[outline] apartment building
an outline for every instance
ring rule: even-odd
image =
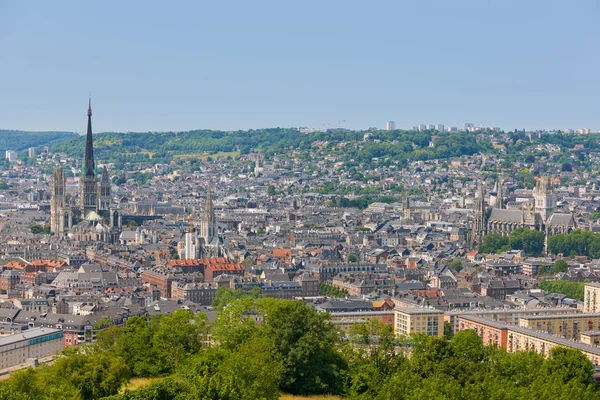
[[[600,330],[600,313],[597,314],[583,313],[581,314],[547,315],[543,316],[525,316],[520,318],[519,322],[519,326],[540,331],[570,339],[579,339],[581,332],[586,331]]]
[[[30,359],[38,359],[47,357],[62,350],[63,348],[63,334],[62,330],[50,328],[33,328],[10,336],[0,337],[0,369],[10,368],[26,362]]]
[[[444,314],[441,310],[416,307],[402,307],[395,309],[395,317],[394,330],[396,335],[407,335],[417,333],[423,333],[429,336],[443,336],[444,330]]]

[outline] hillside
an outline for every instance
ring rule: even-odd
[[[50,131],[34,132],[14,130],[0,130],[0,151],[12,150],[19,151],[25,150],[30,147],[51,146],[77,137],[78,135],[72,132],[54,132]]]
[[[370,162],[375,158],[392,158],[396,161],[440,159],[468,155],[492,150],[490,140],[477,140],[476,134],[464,132],[449,132],[380,131],[370,132],[369,140],[365,141],[365,131],[338,131],[316,132],[305,134],[291,128],[271,128],[256,130],[227,132],[221,131],[199,130],[183,132],[143,133],[101,133],[94,136],[94,149],[97,158],[106,161],[120,161],[125,155],[142,154],[157,160],[164,160],[178,154],[201,154],[207,152],[231,152],[239,149],[241,155],[257,150],[266,155],[281,154],[290,150],[305,151],[319,147],[329,148],[333,151],[344,147],[343,157],[362,162]],[[70,156],[83,157],[85,137],[78,137],[54,146],[51,150],[57,152],[63,152]],[[430,146],[431,140],[435,140],[435,147]]]

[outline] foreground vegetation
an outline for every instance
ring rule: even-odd
[[[394,338],[390,327],[374,321],[353,326],[349,336],[343,337],[330,322],[328,314],[319,313],[299,301],[241,298],[233,300],[220,311],[215,321],[210,324],[203,314],[195,316],[188,310],[180,310],[171,315],[150,318],[131,317],[124,328],[110,327],[98,333],[98,342],[77,352],[71,349],[51,366],[17,372],[9,379],[0,383],[0,398],[12,400],[33,399],[109,399],[114,400],[187,399],[277,399],[282,393],[311,396],[325,394],[361,399],[600,399],[600,393],[593,380],[594,366],[580,351],[556,347],[548,360],[535,353],[520,352],[513,355],[492,347],[484,347],[480,338],[474,331],[459,332],[450,339],[418,335],[408,338]],[[143,378],[164,377],[145,380],[141,386],[125,386],[131,377]]]

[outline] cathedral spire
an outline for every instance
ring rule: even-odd
[[[86,141],[84,174],[88,177],[94,177],[95,175],[94,157],[93,152],[92,127],[91,119],[92,113],[91,102],[91,98],[89,99],[88,114],[88,121]]]

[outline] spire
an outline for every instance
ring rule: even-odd
[[[84,173],[86,177],[95,177],[95,171],[93,150],[92,129],[91,117],[92,115],[91,102],[91,98],[89,99],[88,116],[88,121],[86,141],[85,156]]]
[[[495,208],[499,208],[500,209],[504,208],[504,202],[502,194],[503,183],[501,178],[499,176],[496,185],[497,189],[496,190],[497,194],[496,195],[496,202],[494,206]]]
[[[108,182],[109,180],[108,172],[106,166],[104,166],[102,172],[102,179],[101,177],[102,182]]]

